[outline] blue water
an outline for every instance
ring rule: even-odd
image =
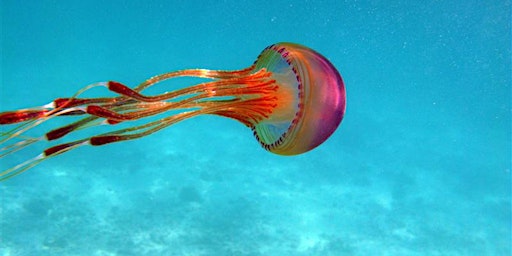
[[[1,61],[0,112],[42,105],[58,97],[69,97],[86,85],[100,81],[115,80],[133,86],[156,74],[187,68],[237,69],[249,66],[264,47],[277,42],[289,41],[307,45],[327,56],[343,76],[347,90],[347,113],[339,129],[320,147],[303,155],[288,157],[277,156],[262,149],[247,128],[232,120],[210,116],[193,118],[141,139],[98,147],[83,147],[48,160],[22,174],[0,184],[0,255],[293,255],[511,255],[511,1],[114,1],[20,1],[2,0],[1,5]],[[30,151],[20,151],[0,161],[2,170],[36,155],[48,145],[42,143]],[[112,96],[105,88],[94,88],[89,95]],[[161,92],[174,89],[171,83],[154,89]],[[41,128],[43,132],[62,124],[57,122]]]

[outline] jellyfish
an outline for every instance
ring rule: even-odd
[[[284,42],[271,45],[265,48],[250,67],[244,69],[232,71],[200,69],[188,69],[166,73],[152,77],[133,88],[116,81],[99,82],[86,86],[71,97],[54,99],[51,103],[38,107],[0,113],[0,126],[12,125],[16,126],[0,134],[0,158],[15,154],[20,150],[39,142],[49,144],[55,141],[54,146],[49,146],[36,156],[0,172],[0,180],[5,180],[19,174],[45,160],[76,148],[88,145],[97,146],[144,137],[176,123],[200,115],[217,115],[237,120],[252,130],[255,138],[266,151],[281,155],[297,155],[314,149],[330,137],[340,124],[345,114],[346,97],[345,88],[342,78],[331,62],[319,53],[307,47],[297,44]],[[206,81],[187,87],[155,95],[149,95],[143,91],[161,82],[178,77],[197,77]],[[83,117],[51,130],[38,137],[28,136],[27,132],[52,119],[83,115]],[[66,142],[64,137],[79,130],[92,129],[99,126],[108,126],[110,131]],[[85,98],[79,95],[95,87],[105,87],[116,95],[112,97]],[[137,123],[126,127],[119,127],[119,123],[130,124]],[[148,120],[141,123],[136,120]]]

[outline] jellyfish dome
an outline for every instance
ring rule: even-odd
[[[278,94],[280,102],[268,118],[258,123],[252,128],[257,139],[264,148],[271,152],[282,155],[294,155],[303,153],[313,149],[321,144],[332,135],[343,119],[345,111],[346,99],[345,87],[342,78],[336,68],[324,56],[313,50],[301,45],[290,43],[278,43],[265,48],[255,62],[255,70],[265,68],[272,73],[273,77],[280,86]]]

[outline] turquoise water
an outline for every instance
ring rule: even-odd
[[[249,129],[234,121],[212,116],[199,117],[180,123],[143,139],[97,147],[83,147],[46,161],[24,173],[0,184],[0,255],[407,255],[509,255],[511,248],[511,41],[510,1],[249,1],[133,1],[18,1],[2,0],[0,111],[39,106],[59,97],[71,96],[82,87],[98,81],[115,80],[133,86],[156,74],[187,68],[237,69],[249,66],[264,47],[277,42],[289,41],[307,45],[327,56],[343,76],[347,89],[347,112],[342,124],[329,140],[315,150],[299,156],[284,157],[271,154],[260,147]],[[41,143],[32,150],[22,151],[0,161],[2,170],[36,155],[48,145]],[[113,95],[102,88],[94,88],[89,95]],[[172,89],[175,85],[169,83],[154,89],[161,92]],[[41,128],[41,133],[62,123],[55,122]]]

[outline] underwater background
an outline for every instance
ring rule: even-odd
[[[248,67],[267,45],[284,41],[303,44],[323,54],[337,67],[344,79],[347,91],[347,111],[341,126],[324,144],[308,153],[289,157],[274,155],[261,148],[249,129],[235,121],[214,116],[203,116],[184,121],[143,139],[94,147],[84,147],[48,160],[22,174],[0,184],[0,255],[252,255],[511,255],[511,1],[217,1],[23,1],[1,0],[1,61],[0,112],[43,105],[58,97],[68,97],[90,83],[113,80],[133,86],[156,74],[188,68],[237,69]],[[34,156],[45,148],[44,142],[36,151],[21,151],[0,161],[1,171]],[[110,96],[110,92],[100,88],[92,90],[92,94]],[[164,91],[173,89],[173,83],[167,83],[154,89]],[[14,126],[2,126],[3,133]]]

